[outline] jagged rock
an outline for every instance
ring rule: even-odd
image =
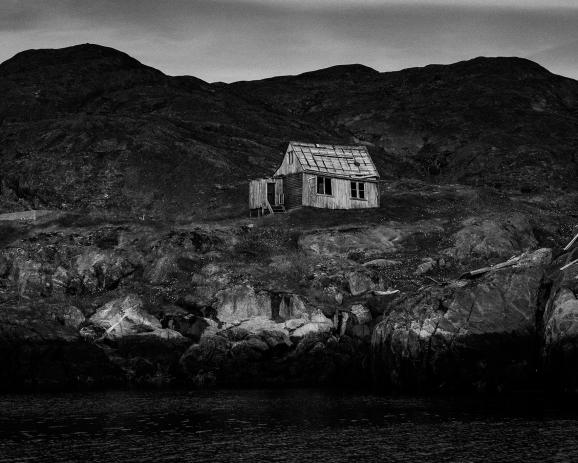
[[[285,320],[302,318],[302,316],[308,314],[305,304],[299,296],[295,295],[281,297],[281,301],[279,307],[279,317]]]
[[[236,322],[253,317],[271,317],[272,315],[270,296],[266,293],[256,293],[252,287],[248,286],[236,286],[232,288],[217,292],[217,300],[215,307],[218,319],[223,322]]]
[[[536,319],[542,280],[549,250],[537,250],[513,267],[487,274],[476,280],[442,287],[430,287],[417,294],[403,297],[396,301],[394,310],[376,325],[372,337],[372,351],[374,370],[379,381],[385,386],[402,388],[455,389],[499,389],[517,384],[529,384],[537,370],[533,350],[537,344]]]
[[[135,271],[135,266],[127,259],[111,251],[91,250],[78,256],[74,263],[74,269],[80,280],[83,287],[89,292],[95,292],[99,290],[115,288],[121,280]]]
[[[145,273],[145,277],[152,285],[160,285],[170,283],[173,277],[179,270],[176,260],[173,256],[162,256],[154,261],[150,268]]]
[[[162,328],[160,321],[155,317],[146,312],[143,308],[143,303],[141,299],[134,295],[128,295],[128,296],[111,301],[99,309],[89,320],[93,324],[105,329],[108,337],[120,337],[137,334],[141,332],[157,330]]]

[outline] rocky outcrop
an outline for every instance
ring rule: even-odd
[[[533,229],[527,217],[521,214],[512,214],[506,217],[495,217],[487,218],[473,217],[462,222],[462,227],[453,237],[453,246],[445,250],[446,255],[460,262],[469,262],[476,259],[487,261],[493,259],[503,260],[537,246],[537,241],[534,236]]]
[[[84,317],[74,307],[44,307],[23,305],[19,307],[3,307],[0,313],[0,356],[2,360],[2,373],[0,377],[0,389],[18,390],[27,389],[56,389],[97,386],[120,384],[122,377],[120,370],[113,365],[102,350],[92,343],[84,342],[77,330],[78,324]]]
[[[189,348],[180,359],[180,363],[189,383],[197,386],[220,385],[313,385],[366,384],[368,378],[364,366],[367,355],[367,345],[346,336],[338,338],[329,333],[313,332],[292,341],[280,331],[262,331],[257,335],[241,330],[231,330],[204,339]]]
[[[254,317],[272,317],[271,300],[270,295],[264,292],[258,294],[251,286],[236,286],[230,289],[223,290],[217,293],[217,301],[215,305],[217,318],[223,322],[236,322]]]
[[[90,317],[89,321],[93,324],[100,327],[105,330],[107,336],[112,337],[123,337],[145,332],[150,332],[162,329],[160,321],[155,317],[146,312],[143,308],[143,303],[141,299],[134,295],[128,295],[128,296],[110,301],[98,310],[95,314]]]
[[[555,263],[554,271],[552,275],[550,298],[547,302],[543,317],[543,345],[542,354],[544,373],[544,381],[547,386],[567,392],[578,392],[578,372],[576,368],[578,361],[578,264],[573,265],[563,271],[558,270],[578,257],[578,248],[560,257]]]
[[[540,294],[544,271],[551,258],[551,250],[541,249],[525,256],[515,267],[489,273],[474,281],[457,281],[445,287],[432,286],[416,294],[401,298],[393,311],[376,326],[372,338],[373,367],[378,384],[385,388],[451,390],[498,390],[534,382],[537,365],[537,348],[540,334],[537,329]]]
[[[124,256],[108,250],[90,250],[76,257],[73,268],[74,274],[80,281],[81,287],[87,292],[92,293],[101,290],[115,288],[121,280],[135,271],[136,265]]]

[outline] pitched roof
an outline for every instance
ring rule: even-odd
[[[380,177],[365,146],[353,146],[337,145],[317,144],[297,142],[290,142],[288,150],[294,152],[304,170],[308,172],[325,174],[331,176],[361,178]]]

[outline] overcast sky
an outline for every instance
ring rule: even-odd
[[[518,56],[533,59],[554,72],[578,79],[578,0],[248,0],[0,0],[0,62],[20,51],[31,48],[55,48],[89,42],[114,47],[170,75],[193,75],[208,81],[235,81],[298,73],[338,64],[361,63],[384,72],[435,63],[449,63],[479,56]]]

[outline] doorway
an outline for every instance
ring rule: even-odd
[[[270,205],[272,206],[276,204],[275,199],[275,188],[276,184],[274,182],[270,183],[268,181],[267,186],[267,199]]]

